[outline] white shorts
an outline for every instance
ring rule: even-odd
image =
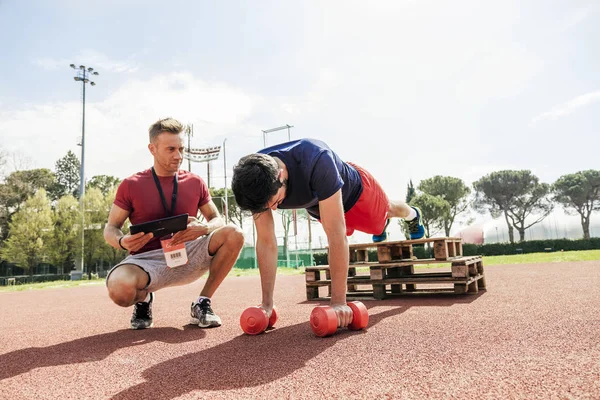
[[[213,257],[209,253],[208,248],[212,234],[185,243],[188,260],[187,264],[173,268],[168,267],[165,260],[163,249],[158,249],[138,254],[128,256],[110,270],[106,279],[107,284],[111,273],[120,266],[126,264],[130,264],[138,266],[148,274],[149,278],[149,282],[145,289],[150,292],[154,292],[160,289],[172,286],[178,286],[188,284],[193,282],[200,278],[209,268],[212,262]]]

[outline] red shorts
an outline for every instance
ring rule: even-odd
[[[383,232],[387,219],[389,207],[389,201],[387,196],[380,185],[372,175],[364,169],[352,163],[347,163],[358,171],[361,177],[363,188],[362,193],[355,205],[345,214],[347,236],[351,235],[357,230],[365,233],[378,235]]]

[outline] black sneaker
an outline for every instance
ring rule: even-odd
[[[131,329],[137,330],[140,329],[144,329],[152,327],[153,323],[152,315],[152,311],[153,293],[150,293],[150,298],[149,302],[139,302],[134,305],[134,309],[133,314],[131,320]]]
[[[209,298],[204,298],[198,303],[194,302],[191,306],[191,316],[192,318],[190,323],[195,324],[202,328],[217,327],[221,326],[221,320],[213,311],[211,307],[211,302]]]

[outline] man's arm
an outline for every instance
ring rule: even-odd
[[[170,245],[175,245],[196,239],[199,237],[209,234],[215,230],[225,225],[223,220],[217,208],[212,200],[199,208],[201,213],[207,222],[200,222],[194,217],[188,217],[188,227],[183,231],[177,232],[173,237]]]
[[[347,326],[352,320],[352,312],[346,304],[346,297],[347,279],[349,263],[349,252],[342,198],[342,194],[341,189],[325,200],[319,202],[319,208],[322,225],[327,236],[329,248],[329,265],[331,277],[331,299],[330,304],[336,311],[339,326]]]
[[[278,253],[273,216],[273,211],[270,209],[259,214],[253,216],[256,227],[257,233],[256,253],[261,280],[262,296],[262,306],[270,317],[272,309],[274,304],[273,299],[277,268],[277,257]]]
[[[146,233],[140,232],[134,235],[124,235],[121,229],[125,220],[129,217],[130,212],[123,209],[114,204],[113,204],[109,213],[108,221],[104,230],[104,238],[108,244],[117,249],[121,249],[122,247],[130,251],[137,251],[147,244],[153,237],[153,233]],[[119,245],[119,238],[124,237],[121,241],[121,246]]]

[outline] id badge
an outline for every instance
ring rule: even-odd
[[[168,238],[170,239],[161,240],[161,244],[165,258],[167,266],[173,268],[184,265],[188,262],[187,251],[186,253],[185,243],[173,246],[170,245],[172,238]]]

